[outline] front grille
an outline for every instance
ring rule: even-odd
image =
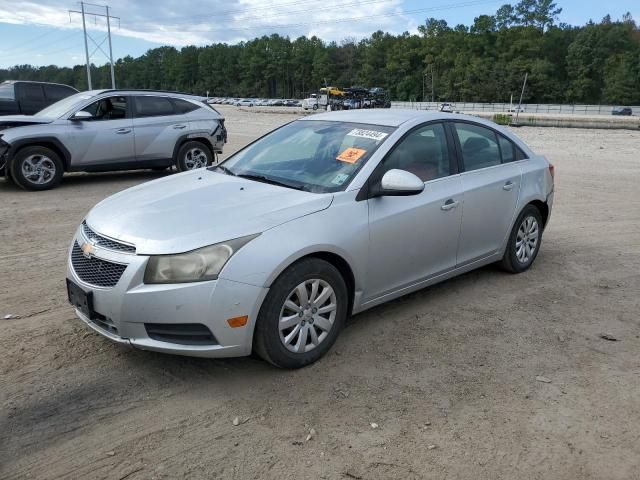
[[[99,234],[95,232],[83,221],[82,226],[82,230],[85,237],[89,240],[93,241],[94,244],[103,248],[117,251],[126,253],[130,253],[135,254],[136,250],[135,246],[130,245],[126,244],[110,239]]]
[[[86,258],[77,242],[75,242],[72,250],[71,261],[74,270],[76,274],[83,282],[100,287],[111,287],[115,286],[121,277],[127,266],[122,264],[114,263],[94,257]]]
[[[199,324],[159,324],[145,323],[145,328],[147,333],[150,338],[155,340],[183,345],[217,345],[218,343],[211,331],[205,325]]]

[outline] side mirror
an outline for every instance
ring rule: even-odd
[[[71,118],[71,120],[85,120],[93,118],[93,116],[90,112],[84,111],[77,111]]]
[[[391,169],[384,174],[380,182],[379,186],[374,189],[371,196],[405,196],[416,195],[422,192],[425,187],[424,183],[419,177],[412,173],[404,170],[396,169]]]

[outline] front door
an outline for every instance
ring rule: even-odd
[[[72,156],[71,165],[73,169],[81,170],[87,168],[107,168],[131,163],[135,160],[134,145],[134,131],[128,103],[131,97],[123,96],[114,96],[101,99],[81,109],[90,113],[92,117],[80,120],[70,120],[72,136]]]
[[[454,268],[460,230],[463,198],[462,183],[451,157],[443,124],[433,123],[413,129],[390,153],[376,170],[371,181],[378,181],[387,170],[394,169],[406,170],[415,174],[425,181],[425,190],[419,194],[411,196],[386,196],[369,199],[369,257],[365,301],[369,301],[404,288]]]

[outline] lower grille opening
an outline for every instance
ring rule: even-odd
[[[218,343],[216,339],[209,329],[204,324],[159,324],[145,323],[145,328],[148,336],[152,339],[165,342],[183,345],[217,345]]]
[[[92,317],[90,321],[100,328],[108,332],[113,334],[118,335],[118,329],[110,318],[104,316],[96,312],[94,312]]]

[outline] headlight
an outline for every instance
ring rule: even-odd
[[[246,244],[260,234],[257,234],[239,238],[180,254],[151,256],[147,264],[144,276],[144,284],[180,283],[204,281],[217,279],[220,272],[231,256]]]

